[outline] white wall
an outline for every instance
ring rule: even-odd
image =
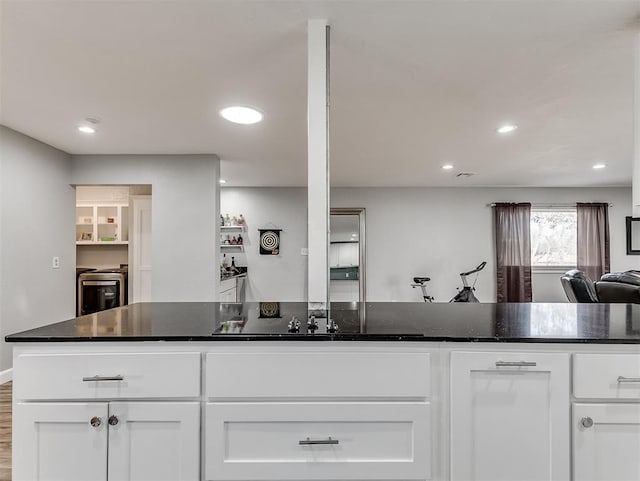
[[[243,214],[248,226],[247,231],[243,236],[245,243],[245,254],[226,253],[229,260],[231,255],[236,256],[236,265],[248,266],[248,277],[246,293],[246,300],[250,302],[265,301],[307,301],[307,257],[301,255],[301,248],[307,247],[307,192],[305,188],[236,188],[226,187],[221,189],[221,213],[236,216]],[[259,254],[259,237],[258,228],[272,224],[282,229],[280,254],[276,256],[264,256]]]
[[[76,185],[108,184],[113,185],[152,184],[152,300],[157,301],[214,301],[218,299],[219,283],[219,264],[217,252],[219,211],[218,200],[219,158],[214,155],[81,155],[72,157],[72,183]]]
[[[71,185],[71,160],[68,154],[0,125],[0,334],[2,341],[0,345],[0,371],[12,366],[11,345],[3,343],[6,335],[74,317],[75,281],[75,191]],[[60,256],[60,269],[52,269],[52,256]]]
[[[481,273],[477,286],[477,296],[481,301],[490,302],[495,301],[495,256],[490,203],[503,201],[543,203],[606,202],[615,204],[610,209],[611,257],[611,271],[640,268],[640,256],[626,256],[625,231],[625,216],[631,215],[631,188],[522,188],[512,189],[490,188],[336,188],[331,191],[331,207],[366,207],[367,290],[367,301],[420,301],[420,291],[409,287],[412,276],[423,275],[431,277],[431,294],[439,301],[448,301],[455,293],[455,288],[460,285],[459,273],[474,267],[483,260],[488,261],[488,267]],[[562,302],[566,301],[559,279],[559,273],[533,275],[534,302]]]

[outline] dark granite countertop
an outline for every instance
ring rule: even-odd
[[[7,342],[116,341],[192,341],[285,340],[308,341],[414,341],[570,343],[640,343],[640,305],[626,304],[503,304],[481,303],[477,304],[419,303],[331,303],[330,317],[338,324],[338,333],[327,332],[325,319],[319,319],[319,328],[313,333],[307,330],[307,303],[140,303],[97,313],[6,336]],[[300,333],[288,333],[288,325],[293,316],[300,320]]]

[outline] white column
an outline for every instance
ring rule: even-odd
[[[326,20],[315,19],[308,22],[308,180],[307,186],[308,190],[308,300],[310,308],[319,309],[325,308],[328,301],[328,257],[329,235],[328,221],[329,217],[329,163],[328,140],[328,86],[327,82],[328,62],[328,29]]]
[[[635,39],[634,60],[635,64],[634,95],[634,122],[633,126],[634,136],[633,159],[632,197],[633,203],[633,217],[640,217],[640,25],[636,26]]]

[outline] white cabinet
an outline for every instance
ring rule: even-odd
[[[143,481],[198,481],[200,473],[200,434],[201,352],[56,352],[17,353],[14,357],[15,388],[14,393],[14,481]]]
[[[576,403],[573,409],[573,422],[574,436],[573,441],[574,481],[637,481],[640,477],[640,404],[586,404]]]
[[[432,456],[430,352],[408,350],[377,350],[353,352],[341,349],[293,348],[282,352],[254,349],[207,353],[205,364],[206,423],[205,428],[205,480],[210,481],[247,480],[426,480],[432,478]]]
[[[574,359],[574,395],[577,401],[573,404],[573,463],[574,481],[637,481],[640,477],[640,403],[640,355],[636,354],[575,354]],[[627,403],[619,403],[623,399]]]
[[[329,263],[330,267],[353,267],[359,265],[359,242],[335,242],[330,244],[329,257]]]
[[[109,448],[108,479],[122,481],[152,480],[157,481],[198,481],[200,470],[200,404],[196,402],[175,403],[167,402],[149,402],[145,403],[112,403],[109,407]]]
[[[84,245],[127,244],[129,239],[129,227],[128,202],[106,203],[93,203],[83,202],[76,205],[76,245]]]
[[[196,402],[149,402],[75,403],[17,403],[14,415],[15,443],[23,448],[15,452],[13,481],[126,481],[143,480],[166,481],[198,481],[200,469],[200,405]]]
[[[219,302],[237,302],[237,297],[236,278],[231,279],[225,279],[220,282],[220,291]]]
[[[451,359],[451,480],[506,481],[565,481],[570,479],[570,426],[569,355],[562,353],[452,352]]]
[[[20,448],[13,451],[13,481],[107,481],[107,452],[108,438],[107,431],[108,403],[18,403],[14,405],[13,422],[13,443]]]

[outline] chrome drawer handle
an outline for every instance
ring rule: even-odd
[[[323,439],[313,440],[308,437],[304,440],[300,440],[298,445],[337,445],[339,444],[339,440],[328,437],[328,439]]]
[[[620,383],[640,383],[640,378],[633,378],[621,376],[620,375],[617,379],[617,382]]]
[[[536,362],[522,361],[509,362],[503,361],[497,361],[495,364],[496,367],[534,367],[538,364]]]
[[[90,382],[111,381],[123,381],[124,379],[125,378],[121,375],[111,376],[103,376],[95,375],[97,376],[83,377],[83,382]]]

